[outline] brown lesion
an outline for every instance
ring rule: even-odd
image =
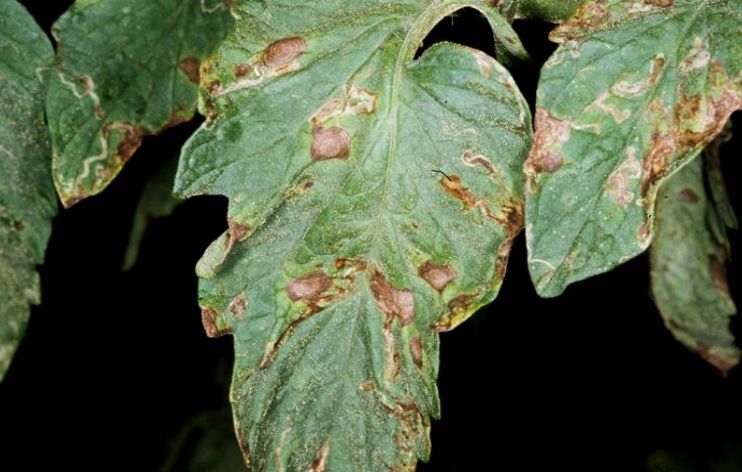
[[[304,38],[300,37],[287,37],[273,42],[266,47],[262,54],[261,61],[267,67],[277,71],[292,68],[296,59],[305,53],[306,49],[306,42]]]
[[[330,451],[329,443],[325,443],[320,449],[317,454],[308,472],[326,472],[327,463],[327,459]]]
[[[200,67],[200,62],[198,58],[189,56],[182,59],[179,63],[179,67],[185,74],[192,83],[197,84],[199,83],[200,73],[199,69]]]
[[[569,40],[577,41],[581,39],[590,32],[598,29],[607,23],[609,10],[598,2],[588,2],[581,5],[573,16],[565,23],[552,31],[548,37],[552,41],[561,44]]]
[[[449,175],[444,175],[439,182],[445,191],[450,195],[463,203],[466,210],[479,210],[483,216],[498,223],[505,228],[508,234],[513,234],[519,232],[523,225],[523,204],[521,200],[517,199],[512,199],[503,201],[498,208],[499,212],[494,212],[487,200],[477,197],[468,187],[464,186],[459,176],[454,174]]]
[[[235,243],[243,241],[247,238],[252,231],[252,227],[249,225],[241,223],[231,218],[228,218],[228,228],[224,242],[224,249],[222,258],[219,264],[223,263],[227,256],[231,251]]]
[[[301,302],[309,306],[317,306],[323,299],[326,293],[333,285],[332,280],[326,273],[318,270],[307,275],[297,278],[291,280],[286,287],[287,295],[292,302]]]
[[[662,133],[659,131],[654,131],[651,137],[650,147],[642,162],[642,173],[640,185],[640,192],[642,196],[646,196],[651,186],[652,187],[669,172],[670,159],[674,156],[676,149],[675,141],[670,133]]]
[[[422,340],[420,336],[414,336],[410,341],[410,351],[413,361],[418,368],[422,369],[423,365],[423,353]]]
[[[144,134],[143,130],[128,123],[119,122],[115,122],[104,125],[102,129],[103,138],[107,141],[113,131],[119,131],[120,138],[117,145],[117,159],[121,165],[128,161],[141,144]]]
[[[253,73],[253,68],[250,64],[240,63],[234,66],[234,74],[236,78],[241,78]]]
[[[690,203],[695,203],[699,201],[698,195],[690,188],[684,188],[679,191],[676,195],[676,200],[683,202]]]
[[[536,130],[532,146],[528,157],[524,165],[524,170],[533,189],[535,189],[534,179],[540,174],[546,172],[553,173],[560,169],[564,163],[564,158],[561,152],[561,147],[569,138],[571,130],[570,122],[553,117],[545,109],[537,108],[535,118]]]
[[[709,269],[710,277],[716,289],[726,297],[731,298],[727,279],[726,268],[724,261],[715,256],[711,256],[709,259]]]
[[[476,296],[471,294],[462,294],[451,299],[447,305],[449,312],[431,326],[436,332],[445,332],[451,330],[454,326],[454,321],[470,310],[472,303]]]
[[[433,260],[429,260],[418,267],[418,275],[424,279],[438,292],[442,292],[449,283],[455,279],[457,275],[455,271],[450,266],[436,264]]]
[[[310,151],[311,158],[315,161],[320,161],[332,159],[347,159],[350,151],[350,137],[347,131],[340,127],[336,127],[324,128],[320,126],[315,126],[312,132],[313,139]]]
[[[403,290],[395,289],[380,271],[376,270],[372,273],[370,284],[372,292],[379,308],[387,317],[387,320],[391,320],[396,317],[400,322],[402,326],[406,326],[412,323],[415,318],[415,312],[414,297],[412,291],[407,289]]]
[[[230,303],[228,309],[231,314],[238,320],[242,320],[247,307],[247,303],[245,295],[241,293],[234,297]]]
[[[228,326],[222,326],[221,320],[218,312],[214,308],[208,307],[202,307],[201,312],[202,322],[205,330],[208,337],[214,338],[219,337],[225,334],[231,334],[234,330]]]

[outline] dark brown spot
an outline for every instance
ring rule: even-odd
[[[23,231],[24,227],[23,221],[15,220],[11,222],[12,229],[13,228],[16,232],[20,232]]]
[[[460,295],[454,298],[449,301],[448,306],[449,310],[453,313],[457,313],[468,310],[474,295],[465,294],[464,295]]]
[[[677,193],[676,198],[679,201],[685,202],[692,203],[698,202],[699,198],[693,190],[689,188],[685,188]]]
[[[418,268],[418,275],[424,279],[436,290],[440,293],[456,276],[456,272],[451,268],[447,266],[437,264],[431,260],[428,260]]]
[[[665,65],[665,60],[663,56],[659,55],[652,60],[650,71],[650,76],[647,83],[651,86],[655,85],[660,77]]]
[[[675,125],[680,131],[677,140],[682,149],[691,149],[708,143],[722,131],[732,112],[742,107],[742,93],[733,90],[732,86],[727,84],[723,94],[719,97],[708,96],[703,98],[698,95],[694,95],[689,97],[681,96],[674,110]]]
[[[475,196],[468,188],[463,185],[459,176],[453,174],[442,177],[439,182],[447,193],[457,199],[462,201],[466,210],[478,209],[487,218],[495,221],[505,227],[508,232],[518,232],[522,226],[522,203],[510,201],[502,204],[501,211],[499,214],[495,214],[491,209],[488,202]]]
[[[637,235],[639,242],[643,244],[645,242],[651,237],[651,227],[649,222],[644,222],[638,227]]]
[[[232,330],[231,328],[224,326],[220,326],[220,321],[219,316],[216,310],[210,307],[202,307],[201,314],[204,328],[208,337],[216,338],[226,334],[231,334]]]
[[[229,239],[235,242],[243,241],[248,236],[252,229],[249,225],[240,223],[232,219],[228,219],[228,231]]]
[[[495,264],[495,269],[498,282],[504,280],[504,279],[508,261],[515,235],[510,235],[498,248],[497,258]]]
[[[286,288],[288,296],[292,302],[300,301],[308,305],[317,304],[321,299],[323,294],[332,287],[332,279],[326,274],[320,271],[316,271],[305,276],[291,280]]]
[[[230,253],[235,243],[242,241],[247,237],[252,229],[249,225],[239,223],[228,217],[228,229],[224,243],[225,247],[224,253],[224,259]]]
[[[436,331],[441,332],[449,331],[452,327],[452,324],[457,316],[468,311],[475,296],[470,294],[464,294],[453,298],[448,303],[449,313],[445,315],[442,319],[433,324],[432,328]]]
[[[251,65],[247,64],[236,64],[234,67],[234,75],[237,77],[243,77],[251,73],[252,73],[253,69]]]
[[[650,187],[667,174],[669,167],[669,163],[674,154],[676,149],[674,140],[670,134],[662,134],[655,131],[651,138],[650,149],[643,159],[642,166],[642,174],[640,188],[641,195],[646,196]]]
[[[350,136],[343,128],[337,127],[326,128],[319,127],[315,127],[312,132],[313,140],[310,152],[312,160],[319,161],[333,159],[345,159],[349,156],[350,142]]]
[[[563,164],[563,158],[561,152],[561,147],[568,139],[570,135],[571,126],[569,122],[564,120],[560,120],[553,117],[544,109],[537,109],[535,118],[536,130],[532,147],[524,166],[525,173],[529,176],[529,180],[541,173],[546,172],[554,172],[561,168]]]
[[[267,66],[277,70],[289,66],[306,51],[306,41],[301,37],[289,37],[274,42],[267,46],[263,53],[263,63]]]
[[[415,315],[414,296],[410,290],[399,290],[393,287],[381,273],[377,270],[372,274],[370,286],[379,308],[390,319],[395,316],[399,319],[402,326],[406,326],[410,324],[414,321]]]
[[[184,72],[191,82],[198,85],[200,76],[199,72],[200,62],[197,58],[189,56],[181,60],[179,64],[180,69]]]
[[[303,187],[306,191],[307,190],[313,187],[314,183],[313,181],[309,180],[308,180],[303,183]]]
[[[325,443],[321,448],[317,454],[312,464],[309,472],[326,472],[327,461],[327,457],[329,453],[330,449],[329,443]]]
[[[423,357],[422,340],[420,336],[416,336],[411,339],[410,344],[410,350],[413,361],[418,368],[422,369],[423,365]]]
[[[375,389],[375,385],[373,381],[365,381],[360,384],[359,389],[363,391],[372,391]]]
[[[239,294],[230,302],[229,306],[229,310],[235,318],[239,320],[243,319],[246,308],[247,303],[244,294]]]
[[[473,193],[469,189],[463,185],[459,176],[453,174],[450,176],[446,175],[440,179],[440,183],[448,194],[463,202],[467,210],[473,209],[477,200]]]
[[[645,0],[644,3],[650,5],[660,7],[668,7],[673,5],[674,1],[672,0]]]
[[[569,40],[578,40],[584,37],[587,32],[594,30],[605,24],[608,10],[597,2],[589,2],[580,6],[576,13],[565,23],[551,32],[548,38],[552,41],[561,44]]]
[[[711,279],[716,289],[726,296],[730,297],[725,264],[716,257],[712,256],[709,259],[709,268]]]
[[[221,86],[221,82],[217,79],[215,79],[208,82],[205,87],[209,95],[213,95],[218,91]]]
[[[675,106],[673,111],[675,123],[681,126],[695,121],[698,116],[701,109],[701,104],[702,98],[700,94],[696,94],[691,96],[681,95]]]
[[[360,259],[340,257],[334,260],[334,266],[338,271],[346,267],[350,267],[354,268],[358,272],[366,270],[366,262]]]

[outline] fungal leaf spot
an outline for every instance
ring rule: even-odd
[[[430,284],[433,288],[439,292],[442,292],[448,284],[456,278],[456,274],[454,270],[448,266],[436,264],[433,260],[428,260],[418,268],[418,274]]]
[[[371,278],[371,289],[378,306],[381,311],[386,315],[388,319],[398,318],[402,326],[406,326],[412,323],[415,317],[415,312],[414,297],[412,291],[408,290],[401,290],[394,288],[381,272],[375,270]]]
[[[310,152],[312,160],[319,161],[334,159],[346,159],[350,151],[350,137],[347,131],[339,127],[324,128],[320,127],[315,127],[312,132],[313,139]]]
[[[317,304],[321,299],[324,293],[328,291],[332,285],[332,279],[326,274],[320,271],[316,271],[308,275],[291,280],[286,288],[289,299],[294,302],[300,301],[308,305]]]

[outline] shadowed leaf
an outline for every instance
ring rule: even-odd
[[[667,327],[679,341],[692,350],[700,353],[704,359],[719,369],[725,374],[739,362],[741,352],[734,344],[734,338],[729,329],[729,317],[737,312],[727,285],[725,263],[729,257],[730,248],[726,233],[727,225],[716,202],[706,194],[706,181],[712,177],[704,169],[704,159],[697,158],[679,171],[661,187],[657,203],[654,240],[650,250],[652,289],[655,300]],[[729,204],[725,201],[722,208]]]

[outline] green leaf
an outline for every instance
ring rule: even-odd
[[[46,246],[51,230],[51,221],[58,208],[50,171],[50,144],[44,121],[44,83],[53,55],[51,44],[43,32],[24,8],[14,0],[0,0],[0,107],[0,233],[0,381],[5,375],[18,343],[23,336],[30,312],[29,304],[39,303],[39,280],[34,267],[42,262]]]
[[[190,119],[195,111],[200,62],[222,39],[230,24],[231,17],[226,5],[213,0],[111,0],[105,1],[79,0],[54,24],[53,33],[58,42],[58,64],[50,78],[47,109],[53,149],[53,172],[57,190],[65,208],[103,190],[138,148],[143,137]]]
[[[587,3],[586,0],[511,0],[514,5],[515,17],[524,19],[545,21],[553,23],[559,23],[563,22],[572,16],[582,4]]]
[[[123,271],[131,269],[137,261],[142,240],[149,225],[155,219],[170,215],[182,201],[175,197],[172,192],[178,161],[178,154],[174,153],[163,162],[145,186],[134,214],[130,235],[122,266]]]
[[[698,352],[709,362],[725,374],[740,361],[740,351],[734,344],[734,338],[729,329],[729,317],[737,312],[734,303],[730,296],[726,278],[725,263],[729,257],[730,249],[722,214],[712,198],[707,195],[706,184],[711,175],[704,172],[704,160],[699,157],[681,169],[661,187],[656,208],[654,240],[650,248],[652,290],[657,305],[667,327],[679,341],[692,350]]]
[[[205,68],[203,107],[208,120],[185,146],[175,184],[178,195],[223,194],[229,198],[228,231],[211,245],[198,265],[203,323],[210,336],[233,333],[236,355],[231,396],[239,442],[252,470],[409,470],[428,455],[430,417],[440,414],[435,380],[438,368],[438,331],[451,329],[494,298],[502,281],[512,239],[522,227],[522,167],[531,139],[529,110],[507,70],[483,52],[448,43],[436,44],[416,60],[412,60],[426,33],[443,17],[467,5],[481,10],[495,26],[498,13],[485,2],[367,0],[339,3],[302,1],[266,6],[261,2],[240,2],[236,12],[242,20]]]
[[[584,5],[575,17],[551,33],[551,39],[561,44],[543,68],[538,90],[534,146],[524,169],[529,176],[526,207],[530,273],[540,295],[557,296],[568,284],[608,270],[646,250],[652,238],[652,224],[657,187],[668,176],[694,156],[719,133],[732,112],[742,107],[742,5],[739,1],[617,0]]]

